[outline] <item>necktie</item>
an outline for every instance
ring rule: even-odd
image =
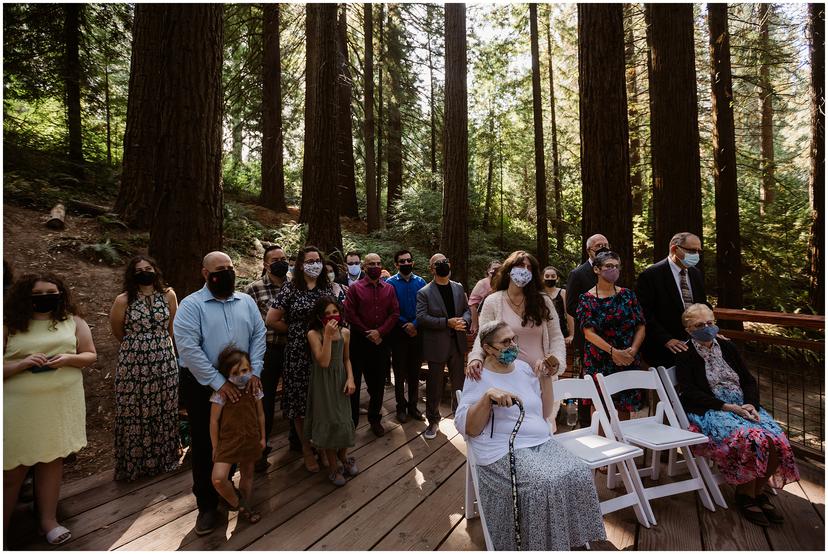
[[[682,299],[684,304],[685,308],[693,303],[693,299],[692,294],[689,287],[687,279],[687,269],[680,269],[680,286]]]

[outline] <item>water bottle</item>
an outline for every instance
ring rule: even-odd
[[[566,422],[567,426],[571,427],[575,427],[578,422],[578,411],[575,399],[568,399],[566,407]]]

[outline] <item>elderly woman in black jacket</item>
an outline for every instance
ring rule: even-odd
[[[677,355],[677,376],[681,389],[681,401],[690,422],[690,430],[708,435],[709,443],[694,448],[695,452],[714,460],[726,482],[736,487],[736,500],[741,512],[747,520],[766,527],[771,523],[780,523],[784,520],[763,492],[766,484],[781,489],[786,483],[799,480],[799,475],[788,439],[775,421],[759,404],[758,385],[731,341],[717,339],[718,328],[715,324],[712,310],[705,304],[691,304],[682,315],[683,325],[691,338],[688,342],[688,350]]]

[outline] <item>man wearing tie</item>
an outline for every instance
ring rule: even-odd
[[[681,321],[681,316],[687,306],[694,303],[707,303],[702,272],[697,267],[702,250],[701,242],[698,236],[688,232],[681,232],[671,238],[668,257],[647,268],[638,277],[636,292],[646,317],[646,335],[642,350],[643,357],[650,366],[661,366],[669,367],[675,365],[675,354],[687,350],[686,342],[688,338]]]

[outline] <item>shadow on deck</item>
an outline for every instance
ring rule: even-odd
[[[288,450],[286,423],[282,419],[270,442],[273,448],[267,473],[255,476],[254,503],[262,513],[262,520],[254,525],[238,520],[234,511],[213,534],[199,538],[194,532],[196,513],[189,468],[133,483],[113,483],[111,471],[63,485],[58,519],[73,531],[73,538],[62,550],[460,550],[485,550],[479,519],[468,521],[463,517],[465,445],[449,418],[442,420],[437,438],[429,441],[421,436],[427,424],[413,420],[401,426],[394,417],[394,391],[386,388],[383,422],[388,432],[381,438],[374,437],[364,420],[357,430],[353,453],[362,472],[340,489],[329,483],[324,472],[309,474],[304,468],[300,454]],[[801,462],[802,482],[791,484],[774,500],[786,518],[786,524],[763,529],[744,521],[733,506],[733,490],[724,486],[725,497],[731,509],[707,512],[693,492],[651,502],[659,524],[651,529],[639,527],[631,508],[604,517],[609,541],[592,545],[599,550],[824,550],[824,467]],[[30,505],[22,505],[14,514],[7,546],[14,549],[43,550],[50,546],[34,533]],[[615,494],[605,488],[606,477],[599,479],[599,495],[603,500]]]

